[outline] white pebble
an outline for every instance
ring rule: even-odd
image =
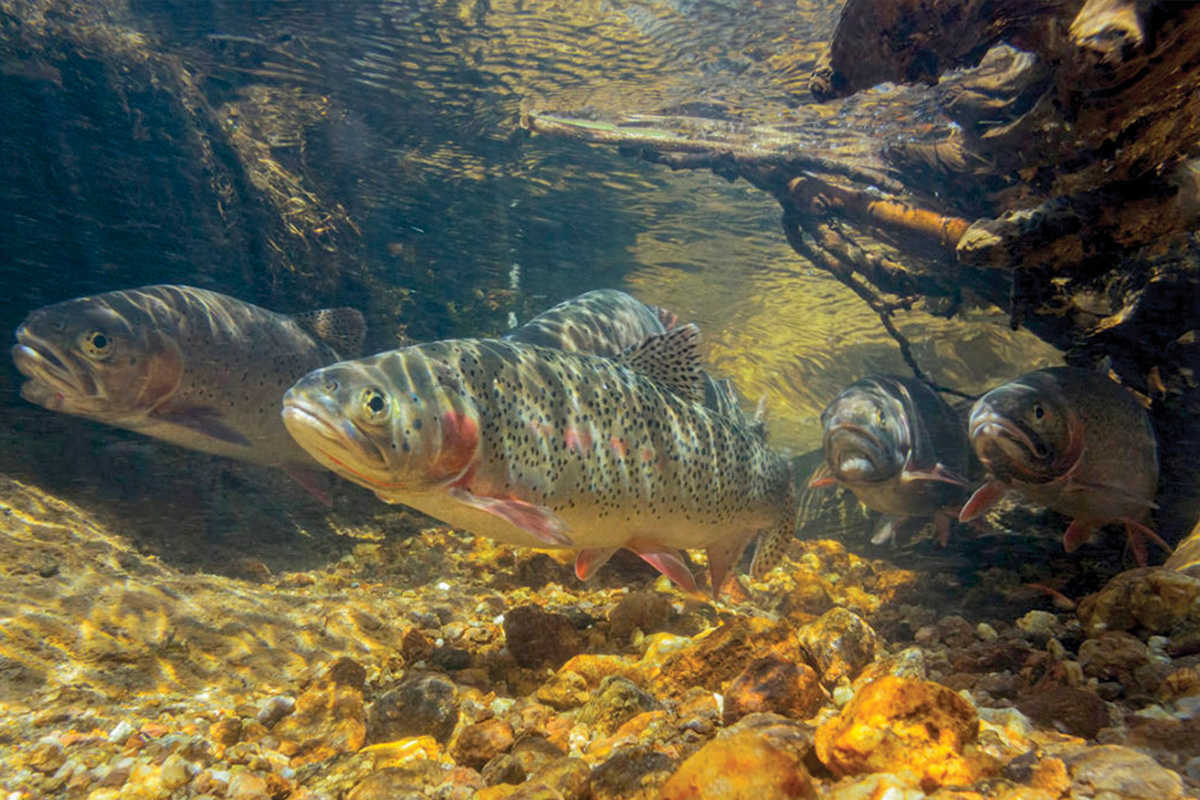
[[[839,685],[832,691],[832,698],[836,706],[843,707],[853,699],[854,693],[852,689],[849,685]]]
[[[989,624],[985,622],[980,622],[976,627],[976,634],[982,641],[989,642],[995,642],[998,638],[998,634],[994,628]]]
[[[1032,610],[1016,621],[1017,628],[1026,633],[1052,635],[1058,621],[1056,615],[1049,612],[1038,610]]]
[[[1193,695],[1179,698],[1174,701],[1174,705],[1176,709],[1176,716],[1183,718],[1191,718],[1200,715],[1200,696]]]
[[[434,587],[440,591],[447,591],[451,588],[449,583],[445,581],[439,581]]]
[[[1067,656],[1067,652],[1063,644],[1056,638],[1051,638],[1047,643],[1046,648],[1047,652],[1057,661],[1061,661],[1065,660]]]
[[[136,729],[133,725],[126,720],[121,720],[112,730],[108,736],[108,741],[115,744],[123,744]]]

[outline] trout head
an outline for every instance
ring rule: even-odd
[[[431,368],[425,359],[404,357],[404,351],[391,351],[366,359],[342,362],[314,371],[295,384],[283,397],[283,420],[293,439],[320,463],[348,480],[373,490],[382,500],[399,499],[406,493],[426,492],[450,485],[467,476],[479,448],[479,414],[461,392],[451,392],[435,380],[431,381]]]
[[[1053,380],[1044,374],[1033,373],[993,389],[977,401],[972,409],[969,422],[969,434],[973,449],[992,477],[1003,482],[1048,483],[1065,477],[1082,455],[1083,431],[1068,402]]]
[[[899,476],[904,467],[911,449],[909,421],[903,403],[877,386],[864,381],[851,385],[837,396],[822,414],[824,451],[827,464],[838,480],[849,485],[888,481]]]
[[[55,411],[77,415],[134,429],[149,422],[148,416],[176,391],[184,370],[179,348],[169,334],[161,331],[153,318],[143,310],[128,304],[114,305],[107,296],[85,297],[41,308],[31,313],[16,331],[17,344],[11,350],[16,367],[27,379],[21,389],[22,398]]]

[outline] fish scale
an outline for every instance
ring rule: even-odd
[[[507,341],[455,340],[419,345],[321,369],[300,380],[284,397],[284,419],[293,436],[321,463],[376,492],[383,500],[406,504],[450,524],[512,544],[580,549],[576,572],[587,578],[620,546],[633,550],[686,588],[695,588],[677,550],[709,547],[715,590],[747,542],[760,530],[789,535],[794,512],[790,467],[753,427],[706,408],[690,398],[704,389],[694,355],[695,327],[684,326],[648,340],[621,361]]]

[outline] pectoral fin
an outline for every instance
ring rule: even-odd
[[[983,514],[1006,494],[1009,489],[1003,484],[994,480],[990,480],[978,488],[963,507],[959,514],[959,521],[968,522]]]
[[[315,497],[327,507],[332,507],[331,495],[328,486],[328,472],[296,466],[285,466],[281,469],[298,484]]]
[[[149,417],[155,420],[187,428],[206,437],[239,446],[252,447],[251,441],[238,431],[227,425],[221,418],[218,412],[211,408],[199,406],[172,407],[169,404],[152,412]]]
[[[1068,553],[1073,551],[1088,540],[1095,531],[1097,527],[1095,523],[1075,519],[1070,523],[1064,536],[1064,548]]]
[[[935,481],[965,487],[969,485],[968,481],[939,463],[928,469],[917,470],[905,469],[900,476],[903,482],[926,481]]]
[[[453,488],[448,491],[450,497],[459,502],[479,510],[500,517],[533,536],[541,542],[552,547],[572,547],[574,542],[566,535],[569,528],[565,521],[548,508],[512,498],[504,499],[478,496],[462,488]]]

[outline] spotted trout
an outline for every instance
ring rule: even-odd
[[[825,470],[820,471],[809,485],[819,487],[839,484],[850,490],[866,507],[884,514],[872,540],[876,544],[893,539],[898,529],[912,518],[933,518],[942,544],[948,539],[950,523],[970,495],[967,474],[970,448],[962,422],[948,404],[924,382],[914,379],[874,375],[855,382],[839,393],[822,414]]]
[[[749,540],[764,530],[752,570],[760,576],[775,565],[794,518],[792,479],[788,463],[754,429],[697,403],[703,391],[695,325],[686,325],[649,338],[616,359],[499,340],[450,340],[413,346],[323,368],[304,377],[283,396],[283,419],[296,441],[329,470],[373,490],[384,501],[407,505],[454,526],[515,545],[578,550],[575,573],[586,580],[620,548],[629,548],[688,592],[697,586],[679,550],[706,547],[716,595]]]
[[[281,396],[298,378],[353,351],[360,344],[365,328],[362,315],[352,309],[332,309],[292,318],[215,292],[187,286],[159,285],[82,297],[34,310],[17,330],[12,356],[18,370],[28,379],[21,388],[22,398],[51,410],[84,417],[204,452],[286,469],[310,489],[303,470],[319,470],[318,464],[291,438],[279,417]]]
[[[1067,551],[1073,551],[1104,524],[1123,523],[1133,552],[1139,563],[1146,563],[1145,539],[1171,550],[1146,523],[1156,495],[1158,468],[1156,440],[1147,413],[1127,390],[1103,375],[1075,368],[1056,367],[1033,371],[987,392],[972,408],[969,425],[971,444],[988,472],[988,479],[966,503],[959,518],[967,521],[982,513],[1011,490],[1024,499],[1073,517],[1063,540]]]

